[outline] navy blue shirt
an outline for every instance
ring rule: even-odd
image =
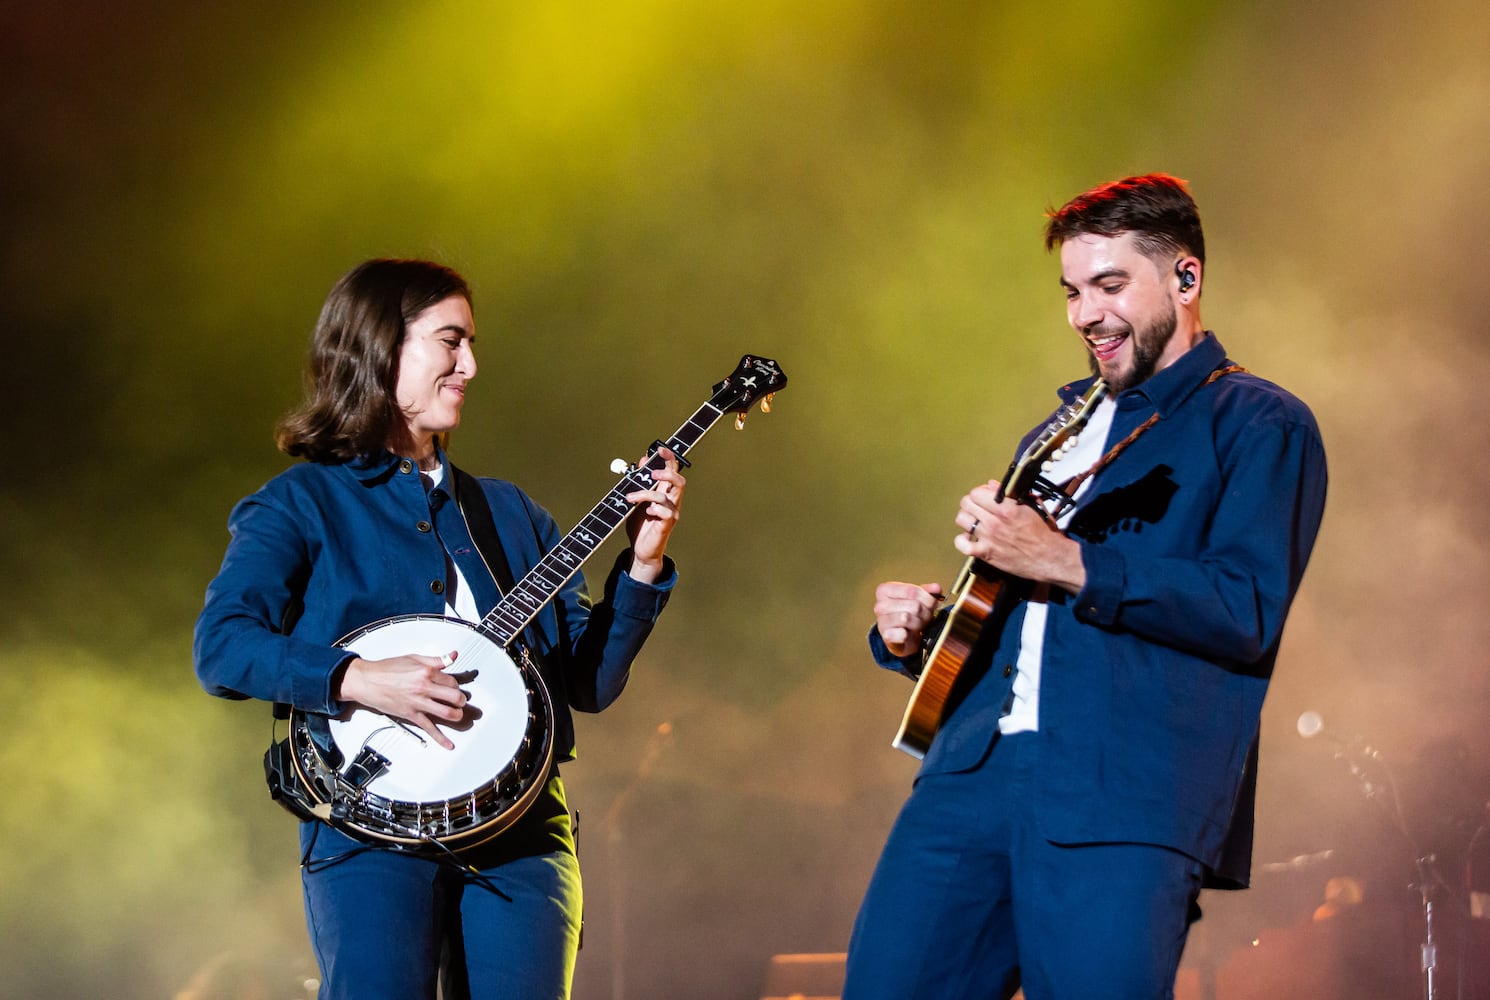
[[[343,707],[333,696],[334,676],[352,654],[335,644],[361,626],[398,614],[446,614],[446,554],[458,565],[483,615],[498,603],[497,586],[481,560],[461,512],[442,485],[426,492],[414,462],[387,453],[343,464],[302,463],[286,470],[234,507],[229,520],[231,539],[218,575],[209,586],[195,632],[194,655],[197,674],[207,692],[227,698],[255,698],[286,704],[306,712],[334,714]],[[573,758],[574,738],[570,709],[595,712],[609,705],[626,685],[631,663],[666,603],[677,576],[670,560],[656,585],[639,583],[622,570],[630,552],[623,552],[606,580],[603,599],[593,606],[582,573],[571,578],[522,635],[535,654],[555,707],[555,761]],[[515,580],[520,580],[562,536],[553,518],[512,483],[493,479],[479,479]],[[443,454],[445,485],[454,481]]]
[[[1326,493],[1326,460],[1317,424],[1305,404],[1275,385],[1244,371],[1205,384],[1212,371],[1230,364],[1218,339],[1210,334],[1173,364],[1118,396],[1108,448],[1157,412],[1160,419],[1090,483],[1066,532],[1080,543],[1087,582],[1078,595],[1052,589],[1045,632],[1037,752],[1042,778],[1036,810],[1043,833],[1057,843],[1128,842],[1156,844],[1184,851],[1210,868],[1212,885],[1242,885],[1249,876],[1258,720],[1288,612],[1319,530]],[[964,668],[971,683],[929,748],[921,773],[965,771],[976,767],[987,753],[1009,700],[1025,605],[1013,601],[990,620],[978,653]],[[913,673],[920,664],[894,659],[872,631],[872,650],[881,665]],[[1069,403],[1091,383],[1089,379],[1060,389],[1061,400]]]

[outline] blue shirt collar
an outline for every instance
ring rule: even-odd
[[[1119,394],[1118,400],[1141,397],[1147,400],[1162,417],[1167,417],[1204,383],[1209,374],[1226,360],[1226,352],[1216,336],[1207,330],[1204,337],[1176,361],[1138,385]],[[1069,403],[1086,391],[1094,379],[1090,377],[1062,387],[1059,391],[1062,400]]]
[[[397,472],[417,470],[417,463],[411,460],[384,450],[379,452],[363,456],[346,463],[347,469],[359,480],[366,484]],[[445,472],[445,482],[449,482],[450,472],[447,455],[436,445],[436,453]],[[408,469],[403,467],[408,462]]]

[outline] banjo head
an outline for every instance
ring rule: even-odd
[[[328,719],[333,749],[325,752],[311,737],[301,713],[292,714],[291,735],[297,771],[316,799],[330,808],[328,818],[351,836],[433,846],[433,840],[451,848],[468,847],[496,835],[518,819],[543,787],[552,758],[552,710],[549,695],[539,673],[525,654],[516,658],[477,627],[463,621],[432,615],[411,615],[382,620],[360,629],[337,644],[370,661],[403,655],[457,656],[446,671],[456,676],[469,699],[460,723],[438,724],[455,749],[446,751],[415,725],[360,707]]]

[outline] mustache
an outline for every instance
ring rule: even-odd
[[[1104,322],[1083,329],[1082,334],[1088,338],[1106,336],[1127,335],[1133,333],[1133,327],[1126,323],[1114,323]]]

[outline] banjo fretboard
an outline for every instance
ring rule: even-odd
[[[525,629],[593,553],[623,523],[632,509],[625,495],[652,487],[652,472],[666,465],[658,446],[669,448],[681,461],[726,412],[743,413],[758,396],[768,396],[785,384],[785,377],[773,360],[746,356],[734,374],[716,386],[712,397],[695,411],[666,441],[656,442],[643,464],[629,468],[593,508],[504,596],[480,624],[506,646]]]

